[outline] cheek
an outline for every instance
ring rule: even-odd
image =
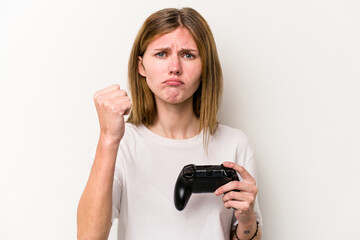
[[[155,71],[154,73],[154,68],[152,66],[148,65],[146,67],[146,81],[149,87],[152,88],[152,87],[155,83],[154,75],[155,76],[157,75]]]
[[[161,76],[165,74],[162,74],[160,70],[161,69],[156,68],[149,68],[148,72],[147,70],[146,82],[148,86],[153,93],[157,93],[160,90],[161,86]]]
[[[189,74],[193,79],[193,81],[198,82],[199,82],[200,79],[202,74],[202,68],[201,64],[202,63],[198,64],[195,66],[191,66],[193,67],[189,68]]]
[[[200,58],[195,65],[193,67],[193,74],[200,78],[202,71],[202,64]]]
[[[155,61],[150,63],[147,63],[146,68],[146,75],[147,81],[153,82],[160,78],[165,74],[167,73],[167,70],[164,64],[160,64]]]
[[[151,76],[148,75],[146,78],[146,82],[152,93],[153,91],[153,94],[155,89],[156,91],[155,83],[156,82],[152,80]]]

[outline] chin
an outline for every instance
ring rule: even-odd
[[[184,100],[178,99],[174,98],[176,99],[170,99],[170,98],[164,101],[167,103],[174,104],[179,104],[183,102],[184,102]]]
[[[181,94],[179,94],[172,96],[167,94],[163,97],[160,97],[159,100],[165,103],[172,104],[178,104],[185,103],[189,101],[191,101],[191,105],[192,103],[192,96],[185,96]]]
[[[172,97],[170,96],[166,96],[159,99],[161,100],[161,101],[165,103],[176,104],[181,103],[185,101],[183,97],[179,96]]]

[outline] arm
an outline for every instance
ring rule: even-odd
[[[112,193],[114,174],[116,156],[118,148],[118,143],[105,139],[100,139],[97,147],[97,151],[87,184],[79,202],[77,215],[78,231],[78,239],[107,239],[111,226],[112,204]]]
[[[215,195],[218,196],[224,194],[223,197],[224,206],[227,208],[232,208],[235,210],[234,214],[238,221],[237,229],[231,233],[231,240],[251,240],[249,239],[257,240],[261,240],[261,231],[258,227],[258,232],[256,232],[257,226],[254,209],[255,201],[258,190],[256,186],[256,182],[254,178],[242,167],[234,163],[230,162],[225,162],[224,165],[225,167],[232,168],[238,172],[241,176],[243,180],[242,182],[237,181],[233,181],[226,184],[222,186],[215,191]],[[254,238],[255,232],[256,236]]]
[[[120,89],[120,85],[113,85],[95,93],[94,98],[100,125],[100,136],[93,165],[90,174],[89,178],[83,193],[79,202],[77,214],[77,230],[78,239],[95,240],[107,239],[111,227],[112,203],[112,195],[116,158],[119,145],[125,130],[124,115],[128,114],[131,107],[131,102],[125,91]]]

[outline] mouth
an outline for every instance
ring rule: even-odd
[[[163,82],[163,83],[167,85],[174,86],[182,85],[185,83],[178,79],[168,79]]]

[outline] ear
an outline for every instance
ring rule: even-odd
[[[139,74],[143,76],[144,77],[146,77],[146,72],[144,67],[142,58],[139,56],[138,59],[139,57],[138,66],[138,70]]]

